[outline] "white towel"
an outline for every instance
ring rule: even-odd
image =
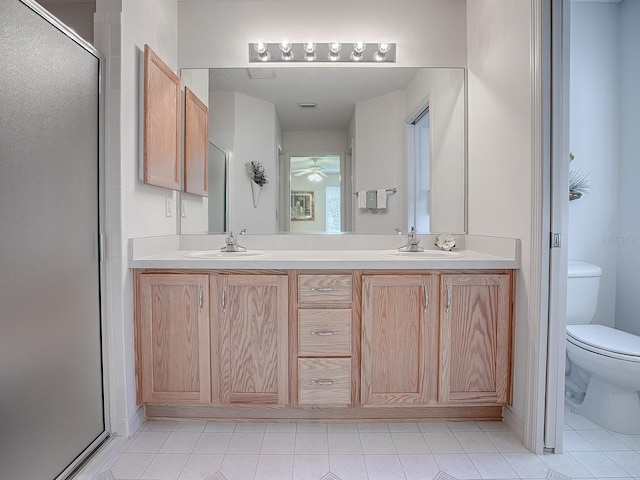
[[[378,189],[377,192],[377,208],[380,209],[386,209],[387,207],[387,194],[386,189]]]
[[[357,208],[366,208],[366,197],[367,199],[366,191],[358,191],[357,194]]]

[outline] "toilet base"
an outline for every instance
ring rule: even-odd
[[[632,435],[640,435],[640,396],[638,392],[631,391],[617,387],[591,376],[583,402],[579,402],[579,398],[566,397],[565,401],[576,411],[595,423],[613,432]]]

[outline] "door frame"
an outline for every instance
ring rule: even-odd
[[[550,172],[549,212],[551,239],[551,247],[549,252],[548,315],[546,389],[544,427],[544,448],[555,453],[563,453],[564,395],[566,352],[566,313],[568,246],[568,201],[570,98],[569,86],[570,72],[570,0],[551,0],[550,5],[550,65],[551,71],[550,114]]]

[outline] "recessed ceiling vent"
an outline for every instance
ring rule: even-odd
[[[317,103],[313,102],[301,102],[303,103],[298,103],[298,107],[303,108],[313,108],[317,107]]]
[[[276,77],[275,70],[268,68],[249,68],[247,70],[248,74],[251,79],[272,79]]]

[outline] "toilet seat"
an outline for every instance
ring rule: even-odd
[[[567,340],[578,347],[609,357],[627,361],[640,363],[640,337],[629,333],[611,328],[606,326],[594,324],[586,325],[567,325]]]

